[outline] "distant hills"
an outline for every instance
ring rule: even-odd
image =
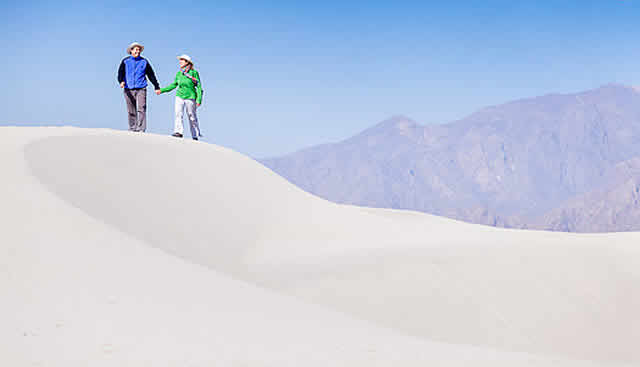
[[[365,206],[416,210],[471,222],[511,228],[528,228],[578,232],[640,231],[640,92],[631,87],[612,84],[597,89],[575,94],[554,94],[516,101],[483,109],[459,121],[441,125],[421,125],[404,116],[395,116],[341,142],[316,146],[282,157],[265,159],[261,162],[301,188],[331,201]]]

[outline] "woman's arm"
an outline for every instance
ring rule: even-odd
[[[198,72],[194,70],[194,77],[195,77],[197,81],[196,92],[196,103],[199,105],[201,105],[203,97],[202,89],[202,85],[200,77]]]
[[[171,91],[176,88],[178,84],[177,82],[178,74],[177,74],[175,79],[174,82],[165,87],[160,89],[160,93],[170,92]]]

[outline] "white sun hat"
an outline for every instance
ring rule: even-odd
[[[141,44],[137,42],[133,42],[128,46],[127,51],[128,54],[131,54],[132,49],[135,47],[140,47],[142,53],[143,49],[144,51],[144,46]]]
[[[187,61],[191,64],[193,65],[193,62],[189,55],[184,54],[177,57],[178,60],[183,59]]]

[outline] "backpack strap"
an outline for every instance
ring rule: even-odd
[[[198,84],[198,80],[194,77],[189,74],[188,71],[183,70],[185,69],[181,69],[182,74],[188,78],[191,79],[194,84],[194,86],[197,86]],[[189,71],[191,70],[193,69],[189,69]]]

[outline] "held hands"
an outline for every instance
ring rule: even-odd
[[[155,90],[156,95],[160,95],[161,93],[160,89],[156,89],[158,90]]]
[[[121,88],[124,88],[125,86],[125,82],[121,82],[120,85]]]

